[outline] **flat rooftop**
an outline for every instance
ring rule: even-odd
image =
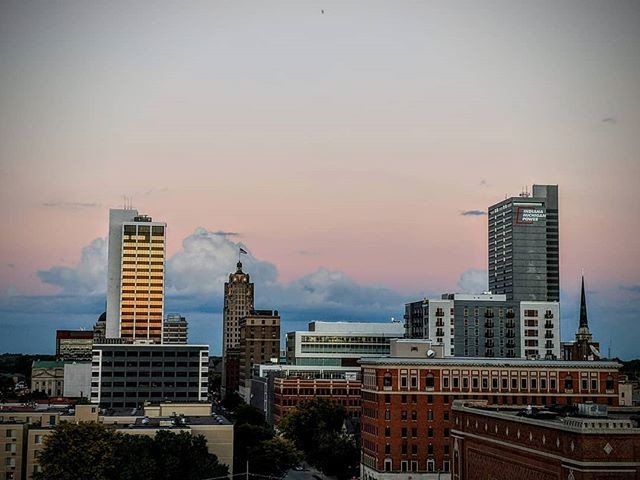
[[[574,414],[564,415],[559,411],[552,408],[532,407],[531,410],[519,408],[491,405],[487,401],[477,400],[455,400],[453,404],[453,411],[484,415],[493,418],[563,430],[578,433],[592,434],[601,433],[627,433],[640,434],[640,428],[639,424],[640,416],[627,412],[619,412],[611,411],[606,417],[588,416],[581,416]]]
[[[575,361],[553,360],[535,360],[519,358],[496,358],[474,357],[423,358],[382,356],[378,357],[363,358],[358,362],[362,365],[407,365],[430,366],[452,366],[469,367],[474,366],[492,368],[507,368],[511,367],[522,368],[536,367],[549,368],[584,369],[613,369],[617,370],[623,366],[615,361]]]

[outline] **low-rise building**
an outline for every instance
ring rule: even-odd
[[[157,402],[164,401],[184,402],[205,401],[208,397],[208,346],[204,345],[119,344],[94,345],[92,367],[91,402],[106,408],[131,407],[140,407],[147,401]]]
[[[91,361],[92,355],[92,348],[94,335],[93,331],[77,330],[56,330],[56,359],[66,361]]]
[[[399,322],[382,323],[370,322],[333,322],[315,321],[309,323],[308,331],[296,331],[287,333],[286,342],[287,354],[287,364],[294,365],[321,366],[357,366],[359,358],[374,357],[389,354],[391,339],[402,338],[404,334],[403,324]]]
[[[453,423],[451,434],[453,441],[453,480],[477,480],[490,478],[498,480],[519,479],[553,480],[558,479],[583,480],[623,480],[640,478],[640,430],[637,423],[627,416],[610,415],[599,416],[572,416],[562,417],[550,411],[537,411],[531,408],[524,411],[510,410],[488,405],[487,401],[470,401],[456,400],[452,408]],[[596,410],[606,412],[606,407]],[[585,407],[596,407],[591,404]]]
[[[47,361],[35,360],[32,365],[31,390],[42,392],[51,397],[56,396],[56,397],[63,396],[64,390],[64,361]]]
[[[208,451],[216,455],[220,463],[226,464],[233,476],[233,424],[224,417],[211,412],[211,404],[204,402],[198,403],[164,403],[147,405],[142,409],[111,409],[102,412],[97,405],[76,405],[74,409],[63,409],[43,407],[3,407],[0,411],[0,480],[31,480],[34,474],[40,471],[39,456],[45,445],[45,440],[53,431],[53,427],[61,422],[97,422],[109,425],[125,434],[154,436],[158,430],[169,430],[176,433],[188,432],[194,435],[201,435],[206,438]]]

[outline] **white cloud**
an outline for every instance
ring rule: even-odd
[[[468,269],[462,273],[458,282],[458,286],[461,290],[461,293],[481,293],[488,290],[488,284],[487,271],[479,269]]]
[[[68,294],[85,294],[104,293],[106,290],[107,240],[103,238],[98,238],[82,249],[81,257],[79,262],[75,267],[55,266],[47,270],[42,270],[37,272],[38,276],[42,282],[60,287],[63,293]]]
[[[404,299],[400,294],[389,289],[363,285],[358,283],[343,273],[322,268],[286,284],[278,282],[278,272],[275,264],[255,258],[245,244],[230,240],[230,236],[199,228],[182,241],[182,249],[167,260],[166,293],[168,297],[180,297],[181,308],[188,308],[189,302],[201,309],[204,301],[214,309],[221,304],[224,283],[231,272],[235,271],[240,246],[250,253],[241,256],[244,271],[250,274],[251,280],[256,286],[256,307],[279,309],[287,307],[340,309],[357,308],[368,310],[397,308],[400,312]],[[97,239],[83,249],[80,262],[74,267],[56,266],[37,273],[42,281],[60,287],[65,294],[105,293],[107,252],[105,239]]]

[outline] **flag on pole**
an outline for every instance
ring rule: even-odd
[[[239,247],[239,252],[242,254],[248,254],[248,252],[241,247]]]

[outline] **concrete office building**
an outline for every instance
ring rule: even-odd
[[[561,358],[559,302],[524,302],[508,301],[505,294],[459,294],[443,294],[440,299],[426,299],[405,305],[405,337],[410,338],[431,339],[435,343],[443,346],[445,357],[456,356],[463,357],[496,357],[513,358],[517,357],[538,358]]]
[[[94,335],[93,331],[75,330],[56,330],[56,359],[66,361],[90,361],[92,357],[92,348]]]
[[[532,195],[524,193],[519,196],[506,199],[489,207],[488,214],[488,280],[489,290],[495,294],[506,294],[507,300],[524,301],[560,301],[559,260],[559,230],[558,185],[534,185]]]
[[[188,325],[185,317],[184,317],[179,314],[168,314],[164,321],[163,330],[163,344],[188,344]]]
[[[277,363],[279,358],[280,346],[280,317],[277,310],[256,310],[240,320],[241,336],[239,346],[239,377],[238,382],[240,394],[248,404],[250,401],[250,381],[254,364]]]
[[[111,209],[109,223],[107,282],[106,338],[120,338],[126,341],[144,341],[161,343],[164,311],[164,281],[166,224],[152,221],[151,217],[139,215],[137,210],[129,209]]]
[[[395,338],[402,338],[404,334],[404,325],[399,322],[382,323],[370,322],[335,322],[315,321],[309,323],[309,331],[296,331],[287,333],[286,340],[286,347],[287,363],[293,365],[340,366],[356,366],[359,359],[367,357],[386,355],[390,353],[390,341]]]
[[[91,402],[106,408],[129,407],[139,407],[148,401],[158,402],[168,400],[175,402],[184,402],[205,401],[208,397],[208,346],[204,345],[114,344],[94,345],[92,367]]]
[[[583,362],[579,361],[469,358],[430,358],[416,345],[415,357],[410,356],[405,344],[403,357],[362,358],[362,393],[361,436],[362,454],[361,477],[366,480],[387,480],[412,478],[418,480],[450,480],[454,455],[452,432],[456,427],[451,408],[454,400],[486,400],[492,404],[522,409],[529,405],[575,404],[589,402],[614,406],[619,405],[618,386],[620,364],[613,362]]]

